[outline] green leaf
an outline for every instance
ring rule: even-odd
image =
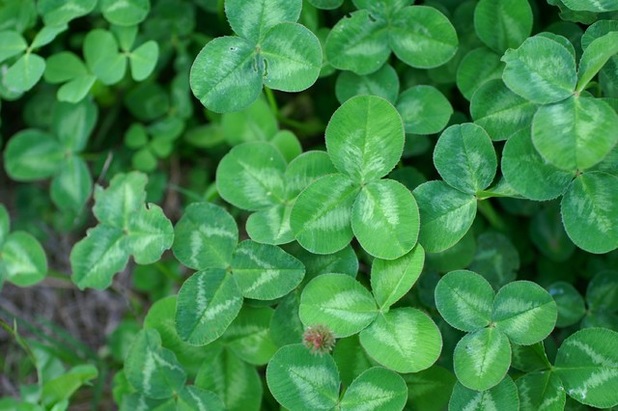
[[[337,364],[341,378],[342,384],[347,387],[362,373],[373,366],[372,360],[368,356],[365,351],[361,346],[359,340],[358,335],[354,335],[337,341],[333,351],[333,356]]]
[[[416,309],[408,307],[396,309],[380,314],[374,322],[360,333],[360,341],[367,354],[380,364],[400,373],[414,373],[428,368],[436,362],[442,349],[442,339],[438,328],[428,315]]]
[[[526,411],[546,410],[549,411],[560,411],[564,410],[566,399],[566,394],[562,383],[559,377],[554,373],[548,371],[527,374],[517,379],[516,383],[519,394],[521,410]]]
[[[370,74],[381,68],[391,53],[389,46],[388,33],[385,22],[374,18],[368,10],[360,10],[354,12],[338,21],[330,32],[326,40],[325,49],[326,58],[331,65],[340,70],[348,70],[360,75]]]
[[[427,252],[435,253],[446,250],[458,242],[466,233],[474,220],[476,213],[476,198],[472,195],[463,193],[453,188],[441,181],[430,181],[417,187],[413,192],[419,206],[421,225],[419,240]]]
[[[272,300],[284,296],[299,285],[304,276],[305,270],[301,262],[278,247],[271,245],[257,243],[249,239],[240,243],[234,253],[231,265],[233,273],[239,288],[245,297],[262,300]]]
[[[129,252],[133,255],[134,259],[137,264],[152,264],[158,261],[161,257],[164,251],[168,250],[172,246],[174,238],[174,231],[171,222],[167,218],[161,208],[157,204],[148,203],[146,208],[142,208],[133,216],[125,230],[125,234],[129,242]]]
[[[36,35],[32,41],[30,48],[30,50],[42,47],[50,43],[61,33],[67,30],[68,26],[65,24],[61,24],[59,25],[47,25],[42,28]]]
[[[580,248],[593,253],[606,253],[618,248],[618,204],[615,200],[615,188],[618,183],[618,176],[611,175],[601,172],[590,172],[579,175],[574,181],[561,202],[561,212],[566,232],[574,243]]]
[[[128,262],[129,255],[127,251],[128,245],[128,240],[121,229],[105,225],[100,225],[87,230],[87,236],[74,245],[71,251],[70,258],[73,273],[72,278],[73,282],[81,289],[88,287],[104,289],[111,285],[113,275],[123,270]]]
[[[220,337],[238,314],[242,306],[243,298],[240,290],[234,278],[224,270],[215,268],[197,272],[184,282],[179,291],[176,309],[176,329],[182,340],[194,345],[206,345]]]
[[[403,377],[408,387],[408,405],[412,411],[442,411],[446,409],[453,387],[456,382],[456,378],[452,372],[439,366],[435,365],[425,370],[417,373],[404,375]]]
[[[512,362],[511,367],[518,370],[528,373],[539,371],[547,370],[551,368],[551,364],[547,356],[547,355],[543,341],[535,344],[526,346],[514,344],[512,344]]]
[[[29,90],[35,86],[42,77],[45,70],[45,60],[37,54],[31,53],[26,53],[17,60],[6,72],[4,76],[4,81],[10,85],[14,89],[20,92],[24,92]]]
[[[527,281],[516,281],[508,284],[499,290],[494,300],[492,319],[498,329],[505,333],[513,343],[524,345],[530,345],[543,340],[550,334],[556,324],[557,314],[557,306],[550,294],[538,284]]]
[[[301,411],[330,410],[337,405],[338,401],[340,381],[336,363],[330,355],[312,355],[309,350],[301,344],[294,344],[281,347],[268,364],[266,371],[266,381],[271,392],[277,401],[286,408]]]
[[[337,173],[327,153],[323,151],[307,151],[297,157],[289,163],[285,172],[285,183],[289,199],[295,198],[299,195],[301,191],[319,178],[328,174]]]
[[[440,132],[447,124],[453,113],[453,109],[450,103],[446,98],[439,90],[432,86],[424,85],[420,85],[409,88],[400,94],[396,106],[398,111],[401,115],[404,123],[405,132],[408,133],[424,135]]]
[[[24,51],[28,48],[28,44],[20,33],[13,31],[0,31],[0,62],[7,60],[12,57],[17,55]]]
[[[161,337],[155,329],[144,329],[137,334],[127,355],[124,368],[127,379],[135,389],[150,398],[159,399],[169,398],[182,388],[187,377],[185,372],[178,362],[174,353],[161,346]]]
[[[83,364],[74,367],[57,377],[45,382],[42,387],[41,398],[41,402],[49,407],[67,400],[83,385],[98,376],[98,372],[95,366],[88,364]]]
[[[564,340],[557,353],[555,364],[555,372],[561,379],[567,394],[581,403],[600,408],[610,408],[618,405],[618,392],[615,388],[618,383],[618,353],[615,348],[618,344],[618,333],[607,329],[595,328],[588,328],[574,333]]]
[[[302,152],[302,147],[300,142],[298,138],[292,131],[288,130],[279,130],[272,138],[270,141],[280,152],[286,161],[288,162],[299,156]]]
[[[462,338],[456,346],[453,354],[454,370],[459,382],[467,388],[478,391],[485,391],[499,384],[504,378],[509,368],[511,361],[511,347],[508,338],[497,328],[490,327],[481,329]]]
[[[62,167],[57,175],[53,178],[50,189],[50,193],[52,200],[60,209],[78,214],[85,205],[92,192],[93,181],[87,164],[80,157],[72,156],[65,160]]]
[[[318,39],[308,28],[296,23],[281,23],[270,29],[261,44],[261,51],[257,60],[264,59],[265,66],[263,79],[266,86],[273,89],[289,92],[296,92],[304,90],[314,84],[318,77],[322,66],[322,50]]]
[[[214,392],[224,401],[226,410],[233,411],[259,411],[262,398],[262,384],[256,368],[244,362],[229,350],[223,350],[220,354],[215,357],[203,362],[197,375],[195,381],[195,385],[201,388]],[[231,385],[229,381],[236,381]]]
[[[283,22],[296,22],[300,16],[302,5],[302,0],[265,0],[257,2],[248,3],[242,0],[228,0],[225,4],[225,11],[229,24],[236,34],[254,42],[259,44],[266,36],[267,31],[276,25]]]
[[[59,103],[55,105],[52,118],[52,129],[58,140],[66,150],[75,153],[83,151],[88,143],[88,139],[94,128],[98,117],[98,106],[88,99],[78,104],[63,103]]]
[[[279,301],[271,320],[269,333],[274,343],[280,347],[285,345],[298,343],[302,339],[304,328],[298,314],[299,308],[299,291],[293,291]]]
[[[405,7],[391,17],[389,35],[390,45],[395,54],[399,59],[412,67],[426,69],[441,66],[450,60],[455,54],[459,43],[455,29],[447,17],[435,8],[426,6]]]
[[[351,98],[358,95],[375,95],[383,98],[389,101],[390,103],[395,104],[399,91],[399,79],[397,73],[393,67],[388,64],[384,64],[379,70],[367,75],[361,76],[350,71],[342,71],[337,78],[335,87],[335,91],[338,101],[342,103]]]
[[[241,359],[251,364],[258,365],[265,365],[276,351],[278,347],[274,343],[270,336],[269,329],[270,323],[274,313],[273,309],[269,307],[254,307],[246,306],[241,309],[238,315],[226,331],[222,337],[227,349],[233,352]]]
[[[190,85],[194,94],[207,109],[220,113],[242,110],[254,102],[262,90],[264,69],[263,64],[259,64],[255,55],[254,44],[244,39],[226,36],[217,38],[207,43],[194,60],[190,73]],[[219,64],[211,64],[215,60]]]
[[[238,242],[238,230],[235,221],[231,215],[222,208],[210,203],[194,203],[187,207],[175,227],[175,238],[173,249],[175,257],[185,266],[196,269],[216,268],[225,269],[231,264],[233,252]]]
[[[489,47],[496,52],[501,54],[506,50],[510,48],[517,48],[531,34],[533,22],[533,16],[531,7],[527,0],[481,0],[475,8],[474,17],[474,23],[475,31],[479,38]]]
[[[299,314],[301,320],[305,326],[324,325],[331,329],[338,339],[358,333],[374,321],[378,312],[374,299],[370,292],[354,279],[344,274],[324,274],[315,278],[306,285],[301,296]]]
[[[34,181],[44,179],[50,177],[54,174],[61,168],[64,156],[63,148],[52,135],[33,129],[26,129],[16,134],[10,139],[4,152],[5,169],[8,175],[13,179],[17,181]]]
[[[401,118],[396,110],[388,101],[376,96],[358,96],[348,100],[337,109],[331,118],[326,129],[325,136],[327,150],[335,167],[342,173],[347,174],[356,181],[362,183],[383,177],[394,168],[401,156],[405,139],[403,125]]]
[[[181,411],[203,410],[222,411],[227,410],[224,405],[222,400],[217,395],[210,391],[205,390],[195,386],[188,385],[184,387],[179,391],[176,406],[176,410]]]
[[[313,253],[320,254],[330,254],[340,250],[350,243],[353,233],[350,225],[353,205],[359,190],[358,186],[349,178],[340,174],[331,174],[317,180],[305,189],[299,196],[294,205],[290,218],[291,227],[296,239],[304,248]]]
[[[533,244],[546,256],[552,260],[558,262],[566,261],[573,253],[576,247],[566,233],[563,224],[557,204],[555,207],[549,207],[535,214],[531,220],[530,229],[530,234]]]
[[[501,167],[504,178],[515,190],[525,197],[537,201],[544,201],[556,198],[564,193],[575,176],[574,172],[560,170],[544,160],[534,147],[529,130],[520,130],[507,141],[502,152]]]
[[[433,155],[434,164],[437,170],[447,184],[465,193],[475,194],[489,186],[494,179],[497,167],[497,157],[491,139],[483,128],[473,123],[467,123],[451,126],[442,133],[435,147]]]
[[[520,409],[517,388],[511,377],[507,375],[497,386],[485,391],[478,391],[466,388],[460,383],[455,384],[451,398],[449,402],[449,411],[463,410],[472,411],[484,411],[488,409],[498,409],[506,411],[517,411]]]
[[[270,141],[277,132],[278,128],[277,118],[271,110],[264,98],[258,98],[246,108],[239,112],[224,113],[221,117],[221,124],[223,131],[226,135],[226,140],[233,146],[239,145],[240,143],[258,141]]]
[[[373,260],[371,271],[371,288],[378,306],[382,309],[390,307],[405,295],[417,281],[421,273],[425,258],[425,253],[423,248],[419,244],[409,252],[403,256],[395,260],[385,260],[377,258]]]
[[[157,42],[150,40],[132,51],[128,56],[130,64],[131,76],[136,81],[143,81],[152,73],[157,63],[159,54],[159,47]]]
[[[347,389],[341,400],[340,406],[342,411],[353,411],[361,409],[369,409],[377,411],[396,411],[403,410],[407,400],[407,388],[405,382],[401,376],[389,370],[379,367],[374,367],[365,371],[354,380]]]
[[[37,3],[37,11],[42,17],[46,25],[58,25],[65,24],[74,19],[91,13],[95,8],[97,1],[95,0],[39,0]]]
[[[557,104],[540,107],[534,117],[532,125],[532,142],[543,158],[556,167],[568,171],[584,170],[592,167],[601,161],[613,148],[618,142],[618,114],[605,102],[599,99],[582,97],[572,97]]]
[[[351,220],[352,229],[362,247],[371,255],[380,258],[392,260],[401,257],[410,251],[414,246],[418,237],[419,225],[418,207],[410,191],[400,183],[394,180],[386,179],[369,183],[362,188],[354,204]]]
[[[516,273],[520,267],[520,258],[517,250],[509,238],[502,234],[492,231],[488,231],[478,236],[477,241],[477,249],[472,262],[468,266],[469,269],[482,275],[491,284],[494,289],[497,289],[516,279]]]
[[[602,12],[610,11],[614,11],[618,10],[618,6],[614,0],[562,0],[565,6],[572,10],[579,11]]]
[[[114,25],[123,26],[133,26],[138,24],[146,18],[150,10],[150,0],[101,0],[100,8],[104,18]]]
[[[456,83],[458,88],[466,99],[470,100],[476,91],[484,84],[492,80],[501,79],[504,66],[500,59],[500,55],[485,47],[481,47],[469,51],[461,60],[457,68],[456,79]]]
[[[618,311],[618,283],[618,277],[615,270],[603,270],[595,275],[589,283],[586,292],[586,300],[590,311],[601,311],[605,310],[610,311]]]
[[[502,58],[506,64],[503,75],[504,82],[513,92],[536,104],[551,104],[565,99],[573,94],[577,81],[577,77],[574,57],[564,45],[557,41],[540,35],[527,38],[516,50],[508,49]]]
[[[519,132],[529,132],[533,117],[537,109],[536,105],[514,93],[507,87],[501,79],[490,80],[480,86],[472,96],[470,106],[470,113],[476,124],[484,128],[494,141],[498,141],[507,140]],[[475,72],[476,77],[479,72]]]
[[[96,81],[96,77],[90,74],[77,77],[63,85],[59,89],[57,95],[58,100],[71,103],[78,103],[86,96]]]
[[[577,92],[583,91],[591,80],[601,69],[608,61],[611,57],[618,53],[618,32],[610,32],[592,41],[585,49],[581,58],[578,74],[579,79],[576,87]]]
[[[127,60],[125,56],[119,53],[118,49],[118,45],[112,33],[102,29],[93,29],[85,37],[83,46],[84,52],[84,58],[89,69],[104,85],[111,85],[120,81],[124,76],[126,70]]]
[[[46,276],[48,267],[46,255],[44,250],[38,240],[28,233],[21,231],[16,231],[9,234],[0,245],[0,277],[20,287],[25,287],[33,285],[39,282]]]
[[[330,10],[335,9],[339,7],[343,4],[344,0],[309,0],[309,3],[315,7],[321,9]]]
[[[287,247],[293,255],[303,262],[306,269],[306,273],[304,281],[306,283],[317,276],[322,274],[335,273],[345,274],[355,278],[359,268],[359,262],[355,252],[351,245],[346,246],[341,250],[331,254],[317,255],[306,250],[296,243],[294,247]]]
[[[10,231],[10,217],[6,208],[3,204],[0,203],[0,250],[5,242]]]
[[[252,214],[248,217],[245,228],[251,239],[259,243],[276,245],[288,243],[294,240],[294,236],[291,230],[290,221],[290,217],[292,206],[288,206],[278,205]]]
[[[242,143],[244,144],[233,147],[219,163],[216,178],[218,191],[223,199],[239,208],[254,211],[264,209],[277,204],[282,204],[286,201],[284,179],[283,175],[286,167],[286,162],[277,149],[269,143],[263,142]]]
[[[457,270],[450,272],[442,277],[435,288],[435,304],[441,316],[453,327],[460,330],[470,332],[488,326],[491,320],[492,306],[495,293],[488,281],[478,274],[468,270]]]

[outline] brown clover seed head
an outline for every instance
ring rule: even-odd
[[[335,338],[333,333],[326,325],[314,325],[305,329],[303,336],[303,342],[306,347],[310,349],[312,353],[322,355],[331,352],[335,344]]]

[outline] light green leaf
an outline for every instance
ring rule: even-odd
[[[0,245],[0,277],[20,287],[25,287],[33,285],[39,282],[46,276],[48,267],[46,255],[44,250],[38,240],[27,232],[21,231],[16,231],[9,234]]]
[[[270,336],[269,329],[270,323],[274,313],[273,309],[269,307],[256,307],[246,306],[241,309],[238,315],[223,335],[222,339],[228,349],[244,361],[254,365],[265,365],[271,358],[278,348],[274,343]]]
[[[327,150],[335,166],[340,172],[348,175],[359,183],[367,182],[383,177],[394,168],[401,156],[405,138],[402,120],[395,108],[386,100],[376,96],[358,96],[348,100],[337,109],[331,118],[326,129],[325,136]]]
[[[385,21],[375,19],[368,10],[360,10],[354,12],[338,21],[330,32],[326,40],[325,51],[328,62],[334,67],[340,70],[348,70],[360,75],[370,74],[380,69],[387,60],[391,52],[389,47],[388,34]]]
[[[515,190],[527,198],[538,201],[544,201],[553,199],[563,194],[567,189],[571,180],[575,177],[575,173],[561,170],[546,162],[533,146],[529,130],[521,130],[511,136],[505,145],[502,154],[501,167],[504,178]]]
[[[125,229],[129,226],[130,220],[134,218],[134,214],[142,208],[145,202],[145,194],[144,189],[147,183],[147,178],[145,174],[137,172],[133,172],[126,174],[118,174],[114,176],[110,182],[109,186],[105,189],[101,186],[95,187],[95,204],[93,208],[93,213],[100,222],[113,226]]]
[[[298,314],[299,308],[299,301],[300,293],[297,291],[293,291],[279,301],[271,320],[269,333],[273,341],[280,347],[285,345],[298,343],[302,339],[304,328]]]
[[[100,8],[106,20],[115,25],[122,26],[133,26],[143,21],[147,16],[150,10],[150,0],[101,0]]]
[[[344,274],[324,274],[315,278],[306,285],[301,296],[299,314],[301,320],[305,326],[324,325],[331,329],[338,339],[358,333],[374,321],[378,313],[374,299],[370,292],[354,279]]]
[[[263,64],[258,62],[253,44],[245,39],[225,36],[217,38],[207,43],[194,60],[190,73],[190,85],[194,94],[207,109],[220,113],[242,110],[254,102],[262,90],[264,69]],[[219,64],[211,64],[215,60]]]
[[[398,58],[412,67],[425,69],[437,67],[446,63],[455,55],[459,43],[455,29],[447,17],[435,8],[427,6],[414,6],[403,8],[393,15],[390,22],[389,41],[393,51]]]
[[[30,50],[42,47],[50,43],[61,33],[67,30],[68,26],[65,24],[61,24],[59,25],[47,25],[42,28],[36,35],[32,41],[30,48]]]
[[[556,323],[556,327],[567,327],[576,324],[585,315],[586,309],[585,303],[583,298],[575,288],[569,283],[563,281],[559,281],[552,284],[548,287],[548,291],[557,304],[558,316]]]
[[[543,158],[556,167],[568,171],[584,170],[592,167],[601,161],[612,149],[618,142],[618,114],[605,102],[599,99],[583,97],[572,97],[557,104],[540,107],[534,117],[532,125],[532,142]]]
[[[428,315],[416,309],[408,307],[395,309],[379,315],[374,322],[360,333],[360,341],[367,354],[380,364],[400,373],[414,373],[428,368],[436,362],[442,349],[442,339],[438,328]]]
[[[423,135],[436,133],[442,130],[447,124],[453,112],[451,104],[441,92],[433,86],[423,85],[419,85],[409,88],[400,94],[396,106],[403,119],[406,133],[418,134]]]
[[[358,272],[359,262],[356,253],[350,244],[339,251],[331,254],[316,255],[306,250],[296,243],[293,247],[288,247],[289,252],[302,261],[306,269],[306,274],[304,280],[305,284],[317,276],[322,274],[335,273],[345,274],[355,278]]]
[[[37,54],[31,53],[26,53],[15,62],[6,72],[4,76],[4,81],[14,89],[20,92],[24,92],[30,90],[41,78],[45,70],[45,60]]]
[[[174,238],[174,232],[172,224],[158,205],[149,202],[144,210],[143,206],[129,221],[129,225],[126,229],[125,233],[129,242],[129,250],[137,264],[152,264],[158,261],[161,257],[164,251],[168,250],[172,246]]]
[[[507,87],[501,79],[497,79],[488,81],[478,88],[476,92],[472,95],[470,107],[471,116],[476,124],[484,128],[494,141],[498,141],[507,140],[517,133],[525,131],[529,133],[533,117],[537,109],[536,105],[514,93]]]
[[[233,273],[239,288],[245,297],[262,300],[272,300],[284,296],[300,284],[304,276],[305,270],[301,262],[278,247],[271,245],[257,243],[249,239],[240,243],[234,253],[231,265]]]
[[[349,177],[339,174],[333,174],[322,177],[310,185],[300,194],[293,207],[290,219],[291,228],[297,241],[310,252],[318,254],[330,254],[340,250],[350,243],[353,233],[350,225],[352,210],[359,188]]]
[[[267,208],[274,205],[283,204],[286,200],[284,179],[283,175],[286,167],[286,162],[278,150],[270,144],[265,142],[242,143],[244,144],[233,147],[219,163],[216,173],[217,189],[223,199],[241,209],[255,211]]]
[[[220,354],[203,362],[197,375],[195,381],[195,385],[201,388],[214,392],[224,401],[226,410],[231,411],[260,411],[262,396],[262,383],[255,367],[248,364],[240,359],[233,353],[228,350],[223,350]],[[230,384],[231,380],[236,383]]]
[[[519,401],[517,388],[511,377],[507,375],[499,384],[488,390],[484,391],[478,391],[466,388],[460,383],[455,384],[451,398],[449,402],[449,411],[457,411],[461,410],[472,411],[484,411],[494,409],[498,409],[502,411],[519,411]]]
[[[610,408],[618,405],[618,392],[615,388],[618,383],[618,352],[615,348],[618,344],[618,333],[607,329],[595,328],[588,328],[577,332],[566,338],[558,350],[555,363],[556,374],[560,377],[568,395],[584,404],[599,408]]]
[[[341,400],[340,405],[342,411],[357,411],[362,409],[378,411],[396,411],[403,410],[407,400],[407,388],[404,379],[396,373],[380,367],[374,367],[365,371],[361,374],[350,384]]]
[[[53,178],[50,189],[50,195],[54,203],[61,209],[77,214],[81,211],[92,193],[93,180],[87,165],[80,157],[75,156],[71,156],[64,161],[63,166],[57,175]]]
[[[454,371],[460,383],[467,388],[478,391],[485,391],[499,384],[504,378],[509,368],[511,361],[511,347],[508,338],[497,328],[490,327],[481,329],[462,338],[455,348],[453,355]]]
[[[576,90],[580,92],[584,90],[590,81],[601,69],[608,61],[613,56],[618,53],[618,32],[610,32],[592,41],[585,49],[581,58],[578,73],[579,78]]]
[[[456,83],[458,88],[466,99],[470,100],[475,92],[483,85],[489,81],[496,79],[501,79],[504,66],[500,59],[500,55],[485,47],[481,47],[469,51],[461,60],[457,68],[456,79]]]
[[[602,12],[610,11],[614,11],[618,10],[618,4],[616,4],[615,0],[562,0],[565,6],[572,10],[577,11]]]
[[[417,187],[413,192],[419,206],[421,225],[419,240],[427,252],[438,252],[446,250],[458,242],[466,233],[474,220],[476,213],[476,198],[472,195],[463,193],[453,188],[441,181],[430,181]]]
[[[270,141],[280,152],[286,161],[289,162],[300,155],[303,151],[301,144],[298,138],[292,131],[288,130],[278,130],[274,135]]]
[[[314,84],[318,77],[322,66],[322,50],[318,39],[308,28],[296,23],[281,23],[269,30],[261,45],[261,50],[257,61],[264,60],[265,67],[263,80],[265,85],[273,89],[289,92],[296,92],[304,90]]]
[[[150,40],[132,51],[128,56],[130,64],[131,76],[136,81],[141,81],[146,79],[153,71],[157,63],[159,52],[159,47],[157,42]]]
[[[88,14],[94,10],[97,2],[96,0],[39,0],[37,3],[37,8],[38,12],[43,18],[46,25],[58,25],[65,24],[74,19]]]
[[[385,64],[378,70],[368,75],[361,76],[350,71],[342,71],[337,78],[335,87],[335,91],[338,101],[342,103],[351,98],[358,95],[375,95],[384,98],[394,105],[396,101],[399,91],[399,79],[396,71],[392,66]]]
[[[221,399],[217,395],[210,391],[205,390],[195,386],[189,385],[184,387],[178,392],[178,396],[176,406],[176,411],[192,411],[196,410],[221,411],[228,410]]]
[[[243,142],[266,141],[270,141],[277,132],[278,128],[277,118],[271,110],[265,99],[260,97],[242,111],[226,113],[221,116],[221,126],[226,139],[230,145],[235,146]]]
[[[499,290],[494,300],[492,319],[498,329],[508,336],[513,343],[523,345],[530,345],[543,340],[550,334],[556,324],[557,314],[557,306],[550,294],[538,284],[528,281],[516,281],[508,284]]]
[[[102,29],[93,29],[85,37],[83,46],[84,52],[84,58],[89,69],[103,84],[110,85],[117,83],[123,78],[126,70],[127,60],[125,56],[119,53],[117,43],[112,33]]]
[[[62,103],[57,103],[54,108],[52,119],[52,130],[55,135],[64,148],[74,153],[81,152],[86,146],[90,135],[95,126],[98,116],[98,106],[88,99],[78,104]]]
[[[351,220],[352,229],[361,246],[371,255],[379,258],[392,260],[403,256],[413,248],[417,241],[419,229],[419,216],[417,204],[410,191],[400,183],[394,180],[386,179],[369,183],[362,188],[354,204]]]
[[[50,177],[54,174],[61,168],[64,156],[62,147],[52,135],[33,129],[28,129],[19,132],[13,136],[8,143],[4,152],[5,169],[8,175],[13,179],[17,181],[34,181],[44,179]]]
[[[502,59],[506,64],[503,75],[504,82],[513,92],[537,104],[548,104],[557,102],[565,99],[572,95],[575,89],[577,77],[574,57],[564,45],[557,41],[540,35],[527,38],[519,48],[507,50]]]
[[[323,151],[307,151],[297,157],[289,163],[285,172],[285,182],[288,195],[290,199],[297,197],[301,191],[319,178],[328,174],[337,173],[327,153]]]
[[[88,74],[74,78],[59,88],[57,95],[58,100],[71,103],[78,103],[86,96],[96,81],[96,76]]]
[[[43,384],[40,401],[48,407],[52,406],[67,400],[82,386],[98,376],[98,371],[95,366],[88,364],[84,364],[73,367],[57,377],[47,381]]]
[[[176,329],[182,340],[194,345],[206,345],[220,337],[236,317],[242,306],[243,298],[240,290],[233,277],[223,269],[208,269],[194,274],[184,282],[179,291],[176,309]]]
[[[433,158],[434,164],[437,170],[447,184],[465,193],[475,194],[489,186],[494,179],[497,167],[497,157],[491,139],[483,128],[473,123],[465,123],[451,126],[442,133],[434,149]]]
[[[0,250],[6,239],[10,230],[10,217],[6,208],[1,202],[0,205]]]
[[[496,52],[501,54],[509,48],[516,48],[531,34],[533,22],[533,16],[531,7],[527,0],[481,0],[475,8],[474,17],[474,21],[475,31],[479,38],[489,47]]]
[[[425,253],[423,248],[419,244],[409,252],[403,256],[395,260],[385,260],[377,258],[373,260],[371,271],[371,287],[376,301],[381,309],[390,307],[406,294],[416,282],[420,275],[422,270],[425,258]]]
[[[123,270],[127,264],[129,256],[128,250],[128,240],[121,229],[105,225],[100,225],[87,230],[87,236],[75,244],[71,251],[70,258],[73,275],[71,280],[81,289],[88,287],[99,289],[105,289],[111,285],[113,275]]]
[[[475,272],[464,270],[457,270],[450,272],[442,277],[435,288],[435,304],[441,316],[453,327],[460,330],[470,332],[486,326],[491,322],[492,305],[495,293],[488,281]]]
[[[266,0],[248,3],[242,0],[227,0],[225,3],[225,11],[229,24],[236,34],[256,43],[260,43],[263,38],[268,37],[267,31],[276,25],[283,22],[296,22],[300,16],[302,5],[302,0]]]
[[[520,401],[521,411],[535,411],[539,410],[548,411],[563,411],[565,406],[566,398],[566,394],[562,383],[560,379],[556,374],[549,371],[542,371],[544,372],[529,373],[517,379],[516,383],[518,390]]]
[[[271,392],[277,401],[286,408],[301,411],[332,410],[338,403],[340,381],[336,363],[330,355],[324,355],[320,356],[312,354],[307,348],[300,344],[283,346],[273,357],[266,368],[266,381]]]
[[[231,215],[222,208],[210,203],[195,203],[188,206],[175,227],[175,238],[173,249],[175,257],[185,266],[196,269],[216,268],[225,269],[231,264],[233,252],[238,242],[238,230],[235,221]]]
[[[124,371],[128,381],[135,389],[150,398],[163,399],[173,396],[184,384],[187,377],[185,372],[178,362],[174,353],[161,346],[161,337],[155,329],[144,329],[137,334],[129,351],[125,362]]]
[[[606,253],[618,248],[618,204],[615,200],[615,189],[618,183],[618,176],[600,172],[590,172],[579,175],[574,181],[561,202],[561,212],[566,232],[574,243],[580,248],[593,253]]]
[[[294,241],[294,236],[291,230],[290,221],[290,217],[292,206],[290,205],[285,206],[279,205],[253,213],[248,217],[245,228],[248,234],[252,240],[260,243],[276,245],[288,243]]]
[[[14,31],[5,31],[0,31],[0,63],[10,58],[19,54],[24,51],[28,48],[28,44],[20,33]]]

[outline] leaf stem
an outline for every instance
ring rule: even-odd
[[[492,227],[498,230],[503,232],[507,230],[507,225],[497,212],[489,201],[485,201],[479,200],[477,203],[478,210],[489,222]]]

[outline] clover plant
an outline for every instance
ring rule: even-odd
[[[0,292],[0,361],[4,374],[0,410],[62,411],[67,409],[289,411],[342,410],[547,410],[616,409],[618,401],[618,0],[184,0],[0,0]],[[79,331],[44,319],[48,313],[16,312],[15,287],[85,300],[90,295],[123,297],[112,323],[101,325],[96,347],[88,347]],[[79,312],[97,321],[97,313]]]

